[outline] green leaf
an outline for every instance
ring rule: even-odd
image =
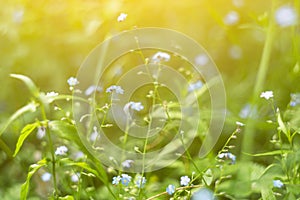
[[[83,139],[85,139],[79,136],[77,130],[74,125],[68,123],[64,121],[53,121],[49,122],[49,127],[53,132],[57,134],[61,137],[72,142],[77,144],[82,152],[86,154],[88,158],[92,161],[94,166],[96,170],[93,169],[86,164],[84,163],[78,163],[68,164],[70,165],[77,166],[85,169],[96,175],[104,184],[107,188],[112,196],[116,199],[118,199],[117,198],[114,193],[111,189],[108,182],[108,177],[104,168],[101,162],[94,154],[90,152],[92,150],[87,148],[82,140]]]
[[[30,103],[16,111],[8,120],[5,124],[3,128],[2,128],[0,132],[0,137],[3,133],[12,122],[22,115],[27,112],[35,112],[38,105],[34,102],[32,102]]]
[[[18,138],[18,142],[17,142],[15,151],[13,156],[15,157],[16,155],[19,151],[23,144],[24,140],[28,137],[31,132],[32,134],[33,129],[34,131],[35,129],[38,125],[38,124],[36,121],[35,123],[26,125],[22,130],[21,133],[20,137]]]
[[[268,152],[262,153],[253,154],[245,153],[244,154],[251,156],[256,156],[254,157],[263,156],[270,156],[283,154],[287,153],[291,153],[293,151],[289,150],[285,150],[284,149],[280,150],[276,150]]]
[[[77,129],[72,125],[66,122],[62,121],[52,121],[50,122],[49,123],[49,128],[60,137],[73,142],[77,144],[82,152],[83,152],[94,162],[95,166],[96,167],[99,174],[98,178],[106,184],[108,183],[108,178],[106,173],[102,165],[102,164],[90,151],[81,140],[81,139],[78,134]]]
[[[65,101],[76,100],[81,101],[86,103],[90,103],[88,100],[77,96],[69,95],[65,95],[61,94],[63,95],[58,95],[50,98],[55,101],[58,100],[67,100]]]
[[[62,159],[61,162],[64,166],[80,167],[80,168],[84,169],[93,174],[99,178],[99,174],[96,170],[91,168],[86,162],[75,162],[69,159]]]
[[[39,96],[39,90],[32,80],[28,77],[23,75],[17,74],[10,74],[11,77],[18,79],[24,82],[27,87],[28,87],[30,91],[33,95],[34,97],[38,98]]]
[[[49,125],[50,130],[52,131],[60,137],[67,140],[74,142],[82,148],[84,148],[83,143],[82,145],[81,140],[77,132],[77,129],[72,125],[66,122],[62,121],[54,120],[56,121],[50,121],[48,125]]]
[[[276,199],[273,192],[271,188],[267,188],[263,187],[261,190],[262,199],[265,200],[276,200]]]
[[[21,189],[20,199],[22,200],[26,200],[27,198],[27,196],[29,188],[31,178],[41,167],[45,166],[47,162],[46,163],[46,159],[42,159],[44,160],[40,160],[37,164],[32,164],[29,168],[29,172],[28,172],[26,180],[24,184],[22,184]]]
[[[57,199],[62,200],[74,200],[74,197],[69,195],[68,195],[64,197],[60,197]]]
[[[288,136],[287,133],[288,135],[288,131],[287,128],[282,120],[279,110],[277,110],[277,121],[279,125],[279,127],[278,127],[283,133]]]

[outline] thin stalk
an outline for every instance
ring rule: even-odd
[[[2,139],[0,136],[0,148],[2,148],[2,150],[6,153],[9,158],[12,158],[13,157],[13,153],[9,147],[7,145]]]
[[[54,151],[52,138],[50,132],[48,125],[46,127],[46,134],[48,138],[49,143],[49,147],[51,155],[52,169],[53,184],[54,190],[54,197],[56,198],[58,194],[57,180],[56,177],[56,160]],[[42,116],[43,120],[47,122],[48,120],[46,114],[45,108],[43,104],[42,103],[41,108]]]
[[[175,191],[183,190],[187,189],[198,188],[204,186],[202,185],[190,185],[192,186],[187,186],[176,188]],[[161,193],[160,193],[149,198],[146,200],[153,200],[161,196],[169,194],[167,192],[163,192]]]
[[[275,28],[273,19],[274,9],[275,2],[273,0],[270,15],[270,21],[267,30],[266,38],[263,49],[262,56],[259,66],[258,72],[252,98],[251,101],[252,109],[251,107],[251,112],[253,112],[253,105],[257,102],[259,98],[259,94],[262,90],[263,89],[266,78],[267,70],[268,72],[269,63],[271,56],[273,42],[274,36],[274,28]],[[251,118],[251,113],[250,116],[247,121],[247,125],[245,129],[245,132],[242,145],[242,151],[245,152],[252,152],[253,142],[254,132],[254,128],[255,124]],[[247,156],[242,155],[243,159],[246,159],[246,157]],[[249,159],[248,155],[247,159]]]
[[[270,16],[270,20],[267,28],[266,39],[264,45],[261,59],[255,84],[253,93],[252,93],[250,114],[247,120],[243,139],[242,144],[242,154],[240,155],[242,163],[246,164],[251,161],[252,157],[244,154],[246,152],[251,154],[253,150],[255,130],[255,121],[252,119],[254,110],[254,105],[258,102],[259,98],[259,93],[263,90],[264,86],[271,56],[273,42],[274,36],[274,27],[275,29],[274,20],[274,14],[275,0],[272,1]],[[251,190],[250,180],[251,180],[249,168],[241,167],[238,172],[237,182],[232,187],[240,188],[245,191]],[[245,180],[250,181],[246,183],[245,182]],[[245,183],[245,185],[241,185],[241,183]]]

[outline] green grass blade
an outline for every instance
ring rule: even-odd
[[[262,188],[261,191],[262,199],[265,200],[276,200],[276,199],[273,192],[271,188]]]
[[[39,90],[32,80],[28,77],[23,75],[17,74],[10,74],[11,77],[14,78],[18,79],[24,82],[25,84],[33,95],[34,97],[38,98],[39,96]]]
[[[283,150],[276,150],[268,152],[263,153],[259,153],[255,154],[243,153],[246,155],[257,157],[264,156],[271,156],[278,155],[286,153],[292,153],[292,152],[291,150],[287,150],[281,149]]]
[[[65,166],[79,167],[93,174],[101,180],[101,177],[99,177],[99,173],[94,169],[89,166],[86,162],[75,162],[69,159],[63,159],[65,160],[61,160],[61,163]]]
[[[3,128],[2,128],[0,132],[0,137],[3,133],[11,123],[19,117],[27,112],[34,112],[36,111],[36,107],[38,106],[36,103],[32,102],[30,103],[16,111],[8,120],[5,124]]]

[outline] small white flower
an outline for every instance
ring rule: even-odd
[[[200,81],[198,81],[195,83],[189,85],[188,90],[189,92],[194,91],[198,89],[202,88],[203,84],[202,81],[198,80]]]
[[[191,179],[187,176],[182,176],[181,178],[180,185],[183,186],[187,186],[189,184],[190,180]]]
[[[115,177],[113,177],[112,184],[114,185],[118,185],[121,180],[121,177],[119,176]]]
[[[46,97],[53,97],[58,96],[58,93],[57,93],[53,91],[49,92],[47,92],[46,95]]]
[[[273,91],[264,91],[266,92],[262,92],[260,96],[261,98],[265,98],[267,100],[273,97]]]
[[[225,16],[223,20],[226,25],[234,25],[238,23],[239,19],[240,18],[238,13],[235,11],[232,11],[228,12],[226,16]]]
[[[245,124],[238,121],[236,121],[236,125],[242,127],[245,125]]]
[[[140,111],[144,109],[144,106],[140,103],[142,102],[136,102],[130,101],[132,102],[127,103],[124,107],[123,109],[126,114],[129,114],[130,113],[129,110],[130,109],[138,111]]]
[[[171,57],[168,53],[162,52],[157,52],[152,58],[153,61],[155,62],[159,62],[163,61],[165,62],[169,61]]]
[[[209,60],[208,56],[204,54],[202,54],[198,55],[195,59],[195,63],[198,65],[202,66],[206,65],[209,61]]]
[[[68,148],[65,146],[60,146],[59,148],[58,146],[55,152],[55,155],[66,155],[67,151],[68,153]]]
[[[52,175],[50,173],[46,172],[41,176],[41,178],[43,182],[47,182],[50,181]]]
[[[110,93],[115,92],[118,94],[123,94],[124,92],[124,90],[119,86],[113,85],[111,86],[106,89],[106,93]]]
[[[127,18],[127,14],[126,13],[122,13],[118,16],[117,20],[118,22],[122,22],[123,21]]]
[[[67,80],[67,84],[68,83],[70,87],[72,87],[80,83],[79,82],[77,79],[78,78],[72,77],[71,77]]]
[[[90,140],[93,142],[95,142],[97,138],[99,135],[98,130],[97,132],[97,127],[95,126],[94,125],[93,130],[94,130],[90,136]]]
[[[76,173],[71,176],[71,181],[75,183],[77,183],[78,182],[80,177],[80,173]]]
[[[96,91],[101,92],[102,92],[103,89],[101,87],[94,85],[92,85],[88,87],[85,91],[85,95],[88,96],[89,96],[95,92],[98,92]]]
[[[46,134],[46,130],[45,127],[41,126],[39,128],[38,126],[37,137],[38,139],[42,139]]]
[[[170,185],[167,186],[166,191],[169,195],[171,195],[175,193],[175,186],[170,184]]]
[[[134,163],[134,161],[132,160],[126,160],[122,162],[122,166],[125,168],[129,168],[132,166],[130,165]]]
[[[279,8],[278,9],[275,14],[275,18],[278,25],[282,27],[286,27],[294,25],[297,23],[297,14],[294,8],[286,5]]]

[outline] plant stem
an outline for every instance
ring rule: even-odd
[[[49,143],[49,147],[51,155],[52,169],[53,184],[54,190],[54,197],[56,198],[58,194],[57,182],[56,177],[56,162],[52,139],[48,124],[46,126],[46,134],[48,138]],[[42,102],[41,107],[42,117],[44,121],[48,123],[48,119],[47,118],[44,104]]]
[[[267,70],[268,72],[269,62],[271,57],[273,38],[274,40],[274,19],[273,21],[274,7],[275,3],[273,0],[270,15],[270,21],[267,30],[266,38],[263,49],[262,56],[259,66],[258,72],[252,98],[251,101],[251,110],[250,112],[253,112],[254,108],[253,105],[257,102],[259,98],[259,94],[262,90],[263,89],[266,78]],[[253,144],[254,128],[255,124],[253,120],[251,119],[252,113],[251,114],[247,121],[247,125],[245,129],[245,132],[243,140],[242,149],[243,152],[252,152]],[[244,158],[245,160],[245,155]]]
[[[194,185],[190,186],[187,186],[176,188],[176,191],[188,189],[197,188],[204,186],[202,185]],[[163,192],[161,193],[160,193],[149,198],[146,200],[152,200],[156,199],[156,198],[161,196],[169,194],[167,192]]]
[[[9,147],[7,145],[2,139],[0,136],[0,148],[2,148],[2,150],[6,153],[9,158],[12,158],[13,157],[13,153]]]

